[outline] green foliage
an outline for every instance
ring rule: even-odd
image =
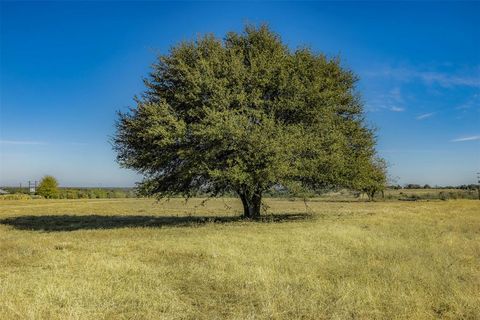
[[[126,113],[120,113],[114,143],[118,161],[124,167],[135,169],[145,177],[138,187],[142,193],[162,197],[178,194],[192,196],[201,193],[213,196],[234,192],[242,199],[245,217],[257,217],[260,213],[262,194],[276,186],[283,186],[293,193],[337,187],[355,187],[370,173],[378,174],[375,170],[362,171],[373,165],[375,156],[373,131],[365,125],[362,104],[355,90],[357,78],[351,71],[342,68],[339,59],[329,59],[306,48],[293,51],[281,42],[280,38],[265,26],[246,26],[243,33],[228,33],[223,41],[209,35],[190,42],[183,42],[171,49],[170,53],[159,57],[145,83],[148,89],[137,101],[137,106]]]
[[[26,200],[37,199],[41,199],[42,197],[38,195],[33,195],[22,193],[14,193],[10,194],[0,195],[0,200]]]
[[[137,194],[133,188],[67,188],[63,187],[57,189],[56,195],[49,198],[68,199],[90,199],[113,198],[136,198]],[[0,200],[18,200],[43,198],[41,197],[37,190],[37,195],[31,195],[28,193],[28,189],[15,187],[6,187],[10,192],[10,194],[0,195]]]
[[[58,198],[65,199],[92,199],[115,198],[123,198],[136,197],[134,190],[130,188],[60,188],[59,191]]]
[[[372,159],[367,158],[359,160],[357,164],[358,171],[356,177],[353,184],[353,188],[362,192],[366,193],[369,199],[373,200],[377,192],[382,192],[386,189],[387,181],[387,167],[386,162],[382,159],[377,157]]]
[[[58,196],[58,183],[56,179],[52,176],[47,175],[43,177],[39,184],[37,188],[37,194],[42,196],[48,199],[51,198],[57,198]]]

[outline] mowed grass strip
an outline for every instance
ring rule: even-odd
[[[49,200],[3,201],[0,205],[0,319],[324,319],[480,319],[480,201],[468,200],[420,202],[335,202],[311,201],[306,209],[304,202],[275,199],[267,200],[270,216],[259,222],[246,222],[235,218],[241,213],[241,204],[235,199],[213,199],[202,205],[202,199],[193,199],[185,203],[181,198],[159,203],[146,199],[120,199],[116,200]]]

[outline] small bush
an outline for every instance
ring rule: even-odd
[[[14,193],[16,194],[12,194],[0,195],[0,200],[25,200],[36,199],[40,199],[43,197],[36,195],[31,195],[20,193]]]

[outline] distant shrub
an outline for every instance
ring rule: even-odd
[[[458,194],[455,192],[449,192],[449,198],[452,199],[458,199]]]
[[[37,189],[37,194],[42,196],[46,198],[58,198],[59,194],[58,188],[58,184],[57,179],[52,176],[46,175],[48,176],[43,177]]]
[[[396,193],[387,194],[386,199],[411,200],[409,201],[422,200],[445,200],[468,199],[478,199],[478,194],[475,190],[461,189],[440,189],[430,188],[427,193],[424,189],[413,190],[413,189],[398,192],[398,194]]]
[[[31,195],[20,193],[14,193],[16,194],[12,194],[0,195],[0,200],[27,200],[36,199],[40,199],[43,197],[36,195]]]
[[[63,199],[92,199],[115,198],[132,198],[137,196],[134,190],[129,188],[73,188],[59,188],[58,198]]]

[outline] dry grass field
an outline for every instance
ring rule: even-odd
[[[281,199],[268,199],[269,213],[264,220],[255,222],[242,221],[236,218],[241,210],[239,201],[232,199],[209,200],[204,206],[199,198],[185,203],[181,198],[159,203],[146,199],[106,199],[102,200],[21,200],[0,202],[0,319],[480,319],[480,201],[464,200],[417,202],[398,201],[386,202],[340,202],[313,200],[308,203],[308,216],[304,202]]]

